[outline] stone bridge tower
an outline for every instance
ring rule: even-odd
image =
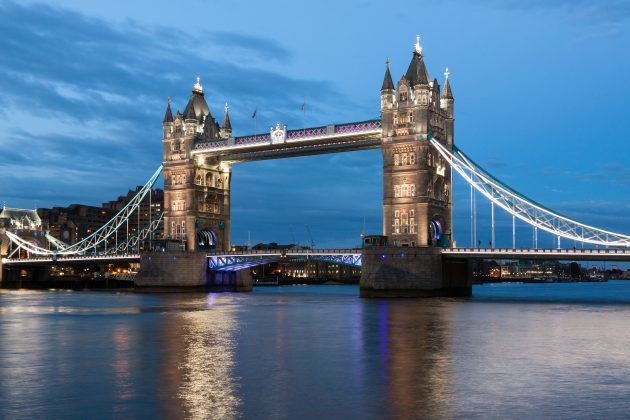
[[[163,170],[165,187],[164,202],[165,209],[164,222],[164,238],[184,243],[187,250],[230,250],[230,194],[231,166],[224,162],[219,162],[217,158],[195,157],[191,154],[197,141],[222,140],[231,136],[231,125],[226,104],[224,121],[221,128],[212,115],[205,99],[202,87],[198,78],[183,114],[178,111],[173,117],[169,100],[163,122]]]
[[[434,138],[451,150],[453,145],[454,101],[448,78],[448,68],[445,73],[446,79],[442,92],[436,79],[431,81],[425,63],[418,36],[408,68],[395,87],[391,77],[388,59],[386,72],[381,91],[383,176],[384,180],[384,233],[389,239],[390,246],[451,246],[452,228],[451,212],[452,206],[451,171],[446,162],[430,144],[429,139]]]

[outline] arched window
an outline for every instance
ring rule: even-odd
[[[400,164],[400,155],[397,153],[395,153],[394,156],[394,164],[395,166],[399,166]]]
[[[416,160],[416,155],[413,151],[412,153],[409,153],[409,164],[414,165]]]
[[[407,153],[403,153],[402,156],[402,165],[407,165],[408,163],[408,157]]]

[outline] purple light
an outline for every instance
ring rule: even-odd
[[[384,260],[386,259],[386,254],[384,253],[381,254],[381,259]]]

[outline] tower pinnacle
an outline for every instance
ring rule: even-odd
[[[418,34],[416,37],[416,42],[414,46],[414,52],[419,55],[422,55],[422,48],[420,44],[420,37]]]
[[[196,76],[196,82],[193,88],[193,91],[200,93],[203,93],[203,88],[200,83],[200,77],[198,76]]]
[[[173,121],[173,117],[171,109],[171,99],[169,95],[167,103],[167,107],[163,121],[163,123],[172,123]]]
[[[222,127],[221,127],[226,133],[231,134],[232,130],[231,122],[229,116],[229,107],[227,101],[225,104],[225,114],[223,122]]]
[[[442,92],[441,97],[444,99],[453,99],[453,97],[449,79],[450,73],[447,67],[444,73],[445,79],[445,83]]]
[[[389,68],[390,61],[387,57],[386,64],[386,71],[384,79],[382,86],[381,91],[388,90],[394,90],[394,86],[393,82]]]

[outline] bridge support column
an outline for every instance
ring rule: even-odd
[[[426,247],[384,247],[378,248],[364,249],[362,257],[362,271],[360,283],[360,297],[376,298],[381,297],[424,297],[447,296],[470,296],[472,291],[472,268],[467,260],[451,260],[443,258],[440,248]]]
[[[134,279],[134,286],[138,289],[165,291],[184,289],[188,290],[193,289],[204,289],[208,286],[209,272],[205,253],[197,252],[155,252],[141,254],[141,258],[140,267],[137,274]]]
[[[248,269],[235,272],[210,272],[207,255],[202,252],[154,252],[141,255],[140,268],[134,280],[136,289],[151,291],[207,290],[214,291],[249,291],[252,287],[252,280]]]

